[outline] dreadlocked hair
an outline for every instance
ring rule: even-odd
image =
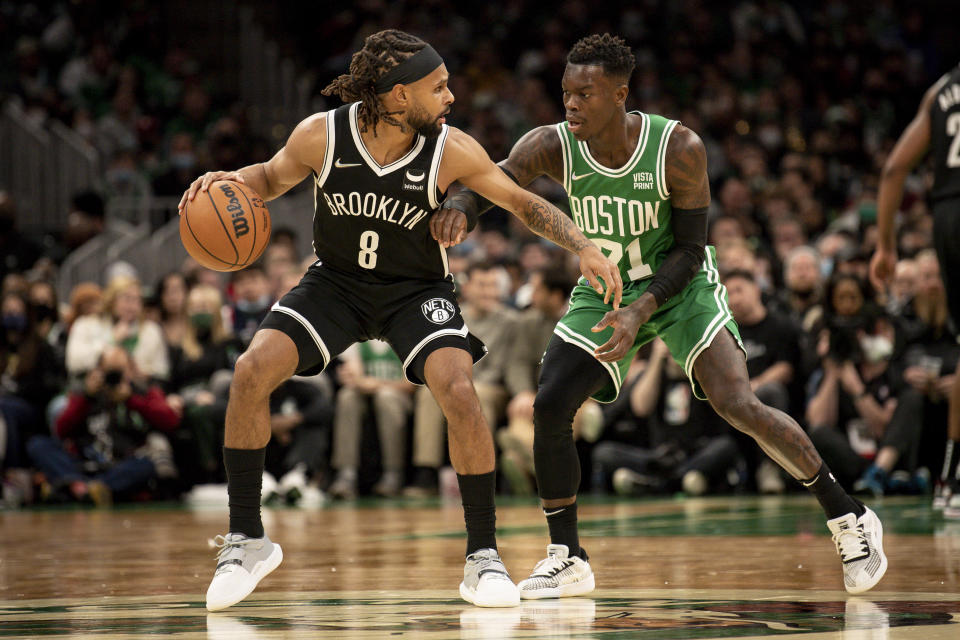
[[[628,81],[635,66],[635,58],[630,48],[622,38],[605,33],[586,36],[574,44],[567,57],[567,64],[590,65],[596,65],[601,66],[606,74],[623,78]]]
[[[390,29],[372,34],[365,39],[363,47],[352,56],[348,74],[341,75],[333,81],[322,91],[323,95],[337,94],[345,102],[360,101],[359,115],[363,132],[370,126],[375,127],[381,120],[396,126],[402,126],[393,116],[399,112],[389,112],[378,98],[375,89],[375,84],[385,73],[424,48],[427,44],[417,37],[402,31]]]

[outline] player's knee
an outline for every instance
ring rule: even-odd
[[[442,406],[448,411],[452,411],[459,414],[469,411],[472,406],[479,406],[476,402],[476,393],[470,376],[463,372],[458,371],[447,376],[431,389]]]
[[[269,381],[271,376],[264,358],[255,350],[248,350],[239,357],[235,365],[233,378],[231,384],[231,398],[241,399],[258,399],[269,396],[272,391]]]
[[[539,436],[545,436],[557,433],[571,432],[573,419],[579,406],[569,393],[554,385],[544,385],[538,391],[534,403],[534,417],[535,433]]]

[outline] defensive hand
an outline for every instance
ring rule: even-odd
[[[463,212],[454,208],[441,208],[434,212],[429,223],[432,236],[442,246],[446,248],[461,243],[466,237],[467,218]]]
[[[612,300],[613,310],[619,309],[623,291],[623,284],[618,267],[607,258],[603,254],[596,246],[591,243],[579,253],[580,261],[580,268],[583,275],[597,292],[604,295],[604,303],[608,303]],[[606,285],[606,292],[601,282],[597,279],[601,277]]]

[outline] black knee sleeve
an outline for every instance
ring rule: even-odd
[[[583,402],[607,383],[608,375],[602,365],[590,354],[553,336],[545,354],[534,409],[534,459],[540,498],[545,499],[557,499],[575,496],[580,483],[580,465],[572,433],[573,418]]]

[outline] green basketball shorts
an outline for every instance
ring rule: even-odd
[[[647,323],[641,326],[634,342],[627,354],[619,362],[601,362],[610,377],[610,382],[592,397],[600,402],[609,403],[617,398],[631,362],[639,348],[658,336],[663,339],[675,361],[682,367],[690,381],[696,397],[705,401],[705,395],[694,375],[694,364],[698,356],[708,347],[719,332],[725,327],[731,332],[740,348],[744,349],[737,326],[728,307],[726,289],[719,281],[714,248],[708,245],[705,260],[701,268],[684,290],[669,300],[655,312]],[[558,337],[593,354],[596,347],[603,344],[612,336],[614,329],[610,326],[596,333],[591,330],[612,307],[587,284],[578,284],[572,292],[568,311],[555,327],[554,332]],[[650,279],[625,284],[621,306],[626,306],[638,299],[645,291]]]

